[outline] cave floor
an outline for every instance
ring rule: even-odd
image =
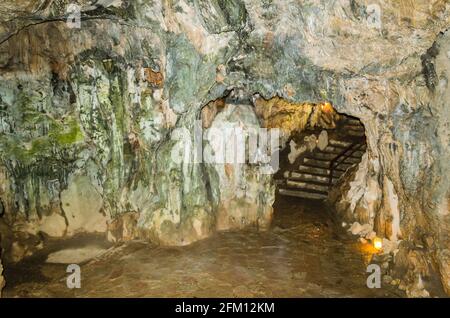
[[[275,204],[275,215],[272,227],[268,232],[242,231],[217,233],[212,237],[185,247],[160,247],[141,242],[133,242],[111,247],[101,238],[93,236],[75,238],[68,240],[51,242],[39,254],[6,269],[7,284],[4,296],[9,297],[402,297],[401,291],[389,285],[376,289],[366,288],[366,266],[372,252],[368,247],[363,246],[333,223],[323,204],[293,198],[278,198]],[[77,247],[90,246],[103,247],[106,252],[81,264],[81,289],[68,289],[66,285],[66,265],[45,263],[47,256],[54,251]]]

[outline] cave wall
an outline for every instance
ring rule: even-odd
[[[42,247],[40,234],[56,237],[72,235],[78,232],[107,232],[112,241],[123,237],[116,225],[126,227],[128,222],[136,222],[139,229],[133,236],[144,237],[163,244],[184,245],[208,236],[217,228],[229,228],[253,225],[267,228],[271,215],[271,200],[273,188],[267,193],[267,207],[263,208],[246,198],[246,193],[257,197],[266,189],[260,186],[237,195],[233,202],[233,192],[224,186],[221,172],[205,165],[174,162],[170,157],[177,145],[176,132],[181,129],[191,130],[202,107],[211,100],[223,96],[228,85],[224,84],[224,67],[240,50],[240,31],[247,19],[245,7],[240,1],[231,1],[224,7],[217,2],[184,2],[122,1],[93,6],[78,2],[82,7],[81,29],[71,29],[65,24],[67,3],[61,0],[45,3],[29,1],[23,7],[5,6],[5,22],[16,17],[16,23],[6,22],[2,24],[0,93],[2,110],[0,144],[2,155],[0,196],[5,208],[2,245],[8,252],[5,257],[12,261],[17,261]],[[241,218],[251,215],[248,221],[232,220],[218,211],[226,211],[226,202],[237,210],[239,206],[249,205]],[[256,174],[249,174],[249,188],[260,181]],[[27,21],[27,13],[33,15],[36,22]],[[207,188],[208,174],[212,180]],[[115,222],[118,217],[126,221]]]
[[[438,49],[438,53],[435,60],[435,70],[437,77],[437,82],[436,89],[432,97],[433,111],[433,117],[437,117],[437,121],[435,146],[438,150],[438,154],[441,158],[434,167],[435,175],[429,180],[427,193],[428,205],[426,209],[430,215],[432,227],[436,229],[437,233],[436,243],[432,242],[431,247],[437,255],[438,263],[442,276],[442,281],[446,292],[450,295],[450,196],[448,175],[450,175],[449,167],[450,157],[450,151],[449,147],[450,141],[449,125],[450,111],[448,104],[450,93],[449,81],[450,77],[450,68],[449,64],[450,54],[450,34],[448,31],[442,35],[437,43]]]
[[[10,231],[2,241],[10,249],[14,242],[32,242],[19,248],[13,259],[19,259],[41,245],[34,237],[40,232],[55,236],[70,235],[78,231],[105,232],[111,220],[138,212],[137,224],[142,236],[166,244],[183,245],[208,236],[217,228],[217,216],[226,223],[218,228],[240,227],[227,216],[240,214],[242,200],[222,189],[238,187],[226,176],[248,170],[202,165],[182,165],[168,159],[176,143],[173,135],[177,128],[192,130],[203,106],[225,94],[226,90],[237,88],[250,99],[256,92],[266,99],[277,96],[293,102],[331,102],[339,112],[360,118],[367,130],[368,154],[360,179],[335,203],[346,210],[348,218],[372,225],[378,234],[400,244],[399,264],[412,284],[424,275],[437,271],[449,293],[448,208],[448,128],[449,110],[447,105],[449,61],[446,31],[450,24],[450,7],[445,0],[389,0],[229,1],[180,0],[176,1],[107,1],[102,5],[91,5],[79,0],[82,10],[81,29],[69,29],[65,23],[68,1],[7,1],[1,8],[0,47],[0,198],[6,212],[2,221]],[[272,190],[268,180],[261,189],[243,193],[260,193],[262,200],[246,210],[248,215],[269,220]],[[246,188],[261,181],[253,173],[245,173]]]
[[[211,191],[211,201],[215,207],[216,229],[220,230],[241,229],[251,225],[259,229],[265,229],[269,228],[273,213],[272,205],[275,199],[275,191],[271,173],[266,173],[264,168],[269,168],[270,164],[251,164],[246,151],[250,146],[249,138],[258,138],[258,131],[261,127],[259,120],[252,106],[249,102],[245,104],[225,104],[224,108],[214,119],[211,126],[205,131],[206,143],[204,150],[208,184]],[[226,145],[225,149],[220,147],[221,140]]]
[[[383,114],[372,114],[369,120],[357,113],[365,125],[369,146],[367,155],[357,169],[348,174],[331,196],[331,200],[341,217],[347,221],[370,225],[379,236],[386,238],[395,245],[394,250],[396,269],[409,284],[405,288],[409,296],[418,295],[417,286],[421,284],[423,278],[428,279],[433,275],[440,275],[444,289],[448,295],[450,281],[448,249],[448,211],[449,183],[448,178],[449,140],[449,109],[447,105],[450,33],[444,30],[421,58],[422,72],[412,79],[412,88],[400,86],[398,81],[392,86],[385,87],[386,98],[390,99],[388,112]]]
[[[3,289],[5,285],[5,281],[3,275],[2,276],[3,271],[3,267],[0,259],[0,299],[1,297],[2,289]]]

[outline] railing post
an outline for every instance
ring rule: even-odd
[[[360,148],[354,146],[361,145],[359,141],[357,142],[353,142],[350,146],[346,148],[341,152],[333,159],[331,160],[329,168],[330,172],[329,177],[329,188],[333,187],[332,186],[332,183],[334,168],[335,163],[349,151],[351,151],[349,155],[347,155],[344,159],[344,161],[349,157],[356,151]],[[355,147],[355,149],[352,148],[354,148]],[[353,151],[350,150],[352,150],[353,149]]]

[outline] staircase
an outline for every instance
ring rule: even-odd
[[[298,168],[296,171],[285,171],[281,180],[277,180],[279,194],[289,196],[311,199],[322,200],[327,198],[329,190],[346,171],[351,167],[361,162],[361,159],[366,150],[366,146],[364,128],[358,120],[348,120],[344,126],[348,138],[337,140],[330,139],[328,145],[324,150],[317,149],[304,155]]]

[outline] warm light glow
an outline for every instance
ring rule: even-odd
[[[374,237],[373,244],[375,249],[380,250],[384,247],[383,246],[382,239],[377,237],[375,239]]]
[[[321,105],[321,107],[322,111],[326,113],[330,113],[333,112],[333,108],[331,104],[327,102]]]

